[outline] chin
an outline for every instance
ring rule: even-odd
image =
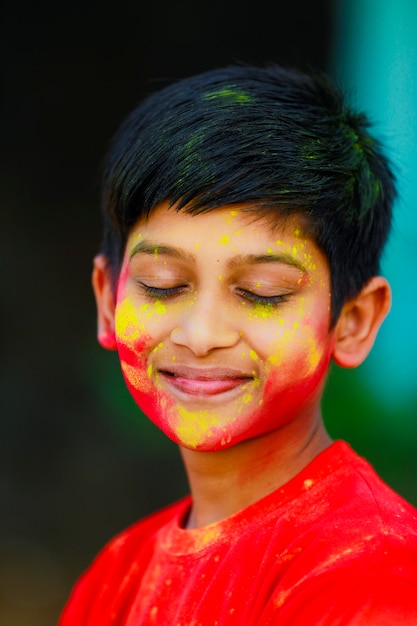
[[[193,451],[204,452],[218,452],[226,450],[244,442],[259,438],[279,429],[293,419],[293,415],[287,415],[271,422],[266,426],[262,414],[254,423],[250,418],[254,417],[253,413],[245,417],[241,415],[235,418],[228,424],[218,425],[215,414],[207,412],[203,412],[198,416],[191,417],[187,412],[189,420],[184,420],[184,412],[181,416],[181,411],[175,411],[176,419],[168,419],[166,423],[161,423],[160,417],[156,420],[152,420],[170,439],[180,446]],[[213,424],[209,425],[210,420]]]

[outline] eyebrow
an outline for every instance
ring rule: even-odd
[[[230,269],[234,269],[240,266],[247,265],[258,265],[268,263],[283,264],[294,267],[303,273],[307,273],[307,270],[303,263],[287,253],[279,254],[257,254],[238,255],[231,259],[228,264]],[[135,245],[130,254],[130,261],[136,254],[157,255],[161,255],[188,262],[195,263],[196,259],[194,255],[182,249],[148,240],[142,240]]]
[[[280,254],[266,254],[256,255],[252,254],[244,255],[238,255],[231,260],[229,264],[232,269],[240,265],[254,265],[268,263],[285,264],[294,267],[304,273],[308,272],[303,263],[287,253],[282,253]]]
[[[130,254],[130,260],[138,253],[150,255],[162,255],[185,261],[190,262],[195,262],[195,257],[182,249],[162,244],[159,244],[150,240],[142,240],[136,244]]]

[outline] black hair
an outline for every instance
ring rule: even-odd
[[[276,66],[263,68],[232,66],[178,81],[149,96],[131,113],[114,138],[105,166],[103,190],[103,208],[105,224],[103,251],[107,256],[114,279],[118,275],[129,231],[139,218],[146,217],[161,201],[169,201],[177,209],[197,214],[227,205],[244,203],[277,220],[293,215],[299,216],[306,235],[311,237],[328,258],[331,276],[332,298],[332,323],[336,320],[344,303],[355,296],[372,276],[378,274],[381,254],[390,230],[393,199],[395,195],[394,176],[379,143],[368,132],[369,123],[364,115],[354,111],[347,105],[341,92],[322,75],[308,74]]]

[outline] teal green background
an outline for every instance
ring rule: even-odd
[[[344,437],[373,462],[383,477],[410,500],[417,504],[417,283],[415,270],[417,262],[417,3],[411,0],[334,0],[332,42],[330,47],[329,68],[332,75],[344,88],[355,106],[367,112],[373,124],[374,131],[385,146],[398,180],[399,197],[396,203],[393,230],[383,261],[383,272],[391,283],[393,294],[392,309],[379,334],[372,352],[363,366],[355,372],[342,372],[335,369],[330,378],[324,408],[329,430],[337,436]]]

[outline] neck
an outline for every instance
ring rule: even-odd
[[[325,430],[319,411],[306,431],[301,433],[294,422],[278,430],[258,438],[238,444],[229,449],[217,452],[201,452],[180,448],[187,473],[193,499],[193,504],[186,528],[198,528],[219,521],[236,513],[282,486],[296,475],[314,459],[322,451],[330,445],[331,441]]]

